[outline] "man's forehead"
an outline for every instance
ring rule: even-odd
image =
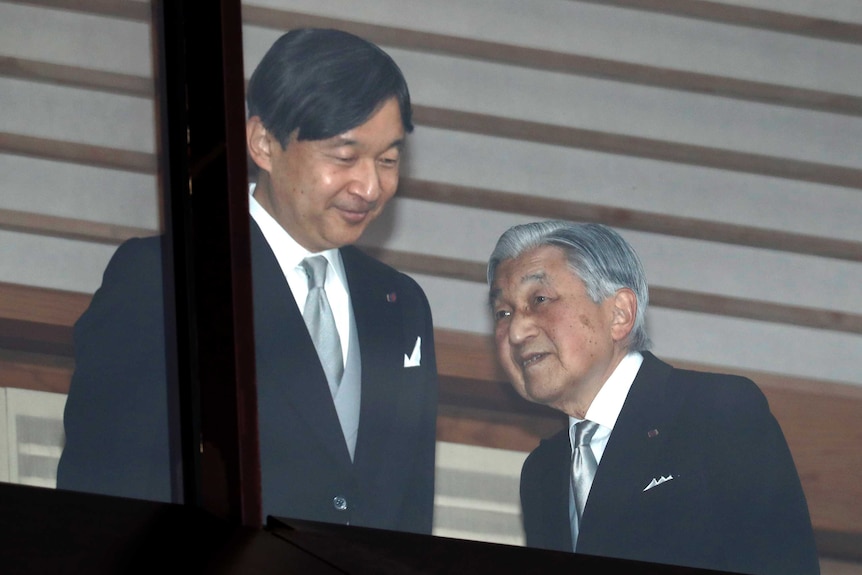
[[[564,251],[555,246],[541,246],[525,252],[514,258],[503,260],[498,266],[498,276],[508,276],[506,281],[517,284],[522,284],[548,281],[550,275],[548,269],[557,267],[566,263]]]
[[[533,270],[515,274],[507,273],[498,274],[495,285],[502,289],[506,287],[516,287],[528,284],[538,283],[543,284],[549,282],[549,274],[542,268],[538,268]]]
[[[358,148],[391,149],[395,148],[400,150],[404,145],[406,137],[406,132],[400,112],[400,106],[393,97],[384,102],[362,123],[333,136],[317,141],[318,145],[324,148],[334,148],[346,146]]]
[[[498,265],[495,279],[490,291],[490,298],[492,302],[521,288],[534,284],[548,284],[549,276],[545,268],[545,262],[533,260],[527,262],[521,261],[522,256],[518,258],[504,260]]]

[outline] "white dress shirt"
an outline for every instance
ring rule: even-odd
[[[591,449],[599,465],[604,452],[616,422],[635,378],[643,361],[643,355],[639,352],[630,352],[622,359],[606,382],[602,386],[585,414],[585,419],[593,422],[599,425],[590,443]],[[570,518],[572,526],[573,543],[577,540],[579,530],[576,515],[574,511],[574,496],[570,486]],[[584,420],[569,416],[569,436],[572,454],[576,446],[574,442],[576,424]]]
[[[273,251],[288,284],[295,298],[299,311],[303,311],[308,292],[308,276],[300,265],[303,259],[311,255],[323,255],[329,263],[324,288],[334,317],[342,348],[342,359],[346,362],[349,349],[349,328],[352,309],[344,266],[338,249],[333,249],[313,254],[295,241],[286,231],[254,198],[254,183],[249,188],[249,202],[250,214],[261,230],[268,244]]]

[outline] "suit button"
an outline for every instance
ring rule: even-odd
[[[345,498],[340,496],[333,497],[333,505],[335,509],[340,511],[344,511],[348,509],[348,503]]]

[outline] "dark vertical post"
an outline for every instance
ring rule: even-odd
[[[184,501],[241,524],[254,527],[261,526],[260,478],[251,293],[251,282],[240,1],[155,0],[154,21],[161,43],[159,74],[162,158],[167,158],[167,170],[162,170],[166,200],[166,226],[174,272],[179,382],[179,431],[182,441],[182,476],[180,481]]]

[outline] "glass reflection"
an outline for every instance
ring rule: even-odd
[[[118,244],[130,237],[154,236],[161,231],[159,190],[157,181],[150,11],[148,3],[130,3],[115,11],[59,9],[3,2],[0,7],[5,54],[15,62],[0,79],[3,96],[2,128],[5,140],[0,157],[0,211],[6,224],[0,232],[3,254],[0,264],[0,288],[3,300],[0,383],[0,480],[52,488],[56,485],[58,463],[66,442],[63,419],[70,379],[75,366],[72,327],[89,303]],[[113,432],[135,417],[138,397],[128,394],[118,402],[95,401],[85,392],[72,401],[74,430],[93,423],[103,415],[102,425],[91,429],[89,438],[72,436],[72,452],[79,448],[78,470],[95,481],[61,480],[61,487],[111,493],[99,484],[100,478],[121,477],[135,468],[127,457],[106,468],[96,464],[105,453],[131,453]],[[140,333],[131,325],[117,327],[112,343],[141,347]],[[154,384],[167,401],[165,361],[151,367],[159,373]],[[84,353],[120,361],[113,352],[79,341]],[[121,391],[109,373],[102,371],[93,375],[103,389]],[[156,493],[145,491],[136,496],[172,500],[171,489]],[[108,307],[98,320],[91,314],[89,324],[110,320],[116,310]],[[150,318],[164,342],[163,313]],[[167,434],[167,422],[153,422],[152,434]],[[167,461],[157,473],[170,481]]]

